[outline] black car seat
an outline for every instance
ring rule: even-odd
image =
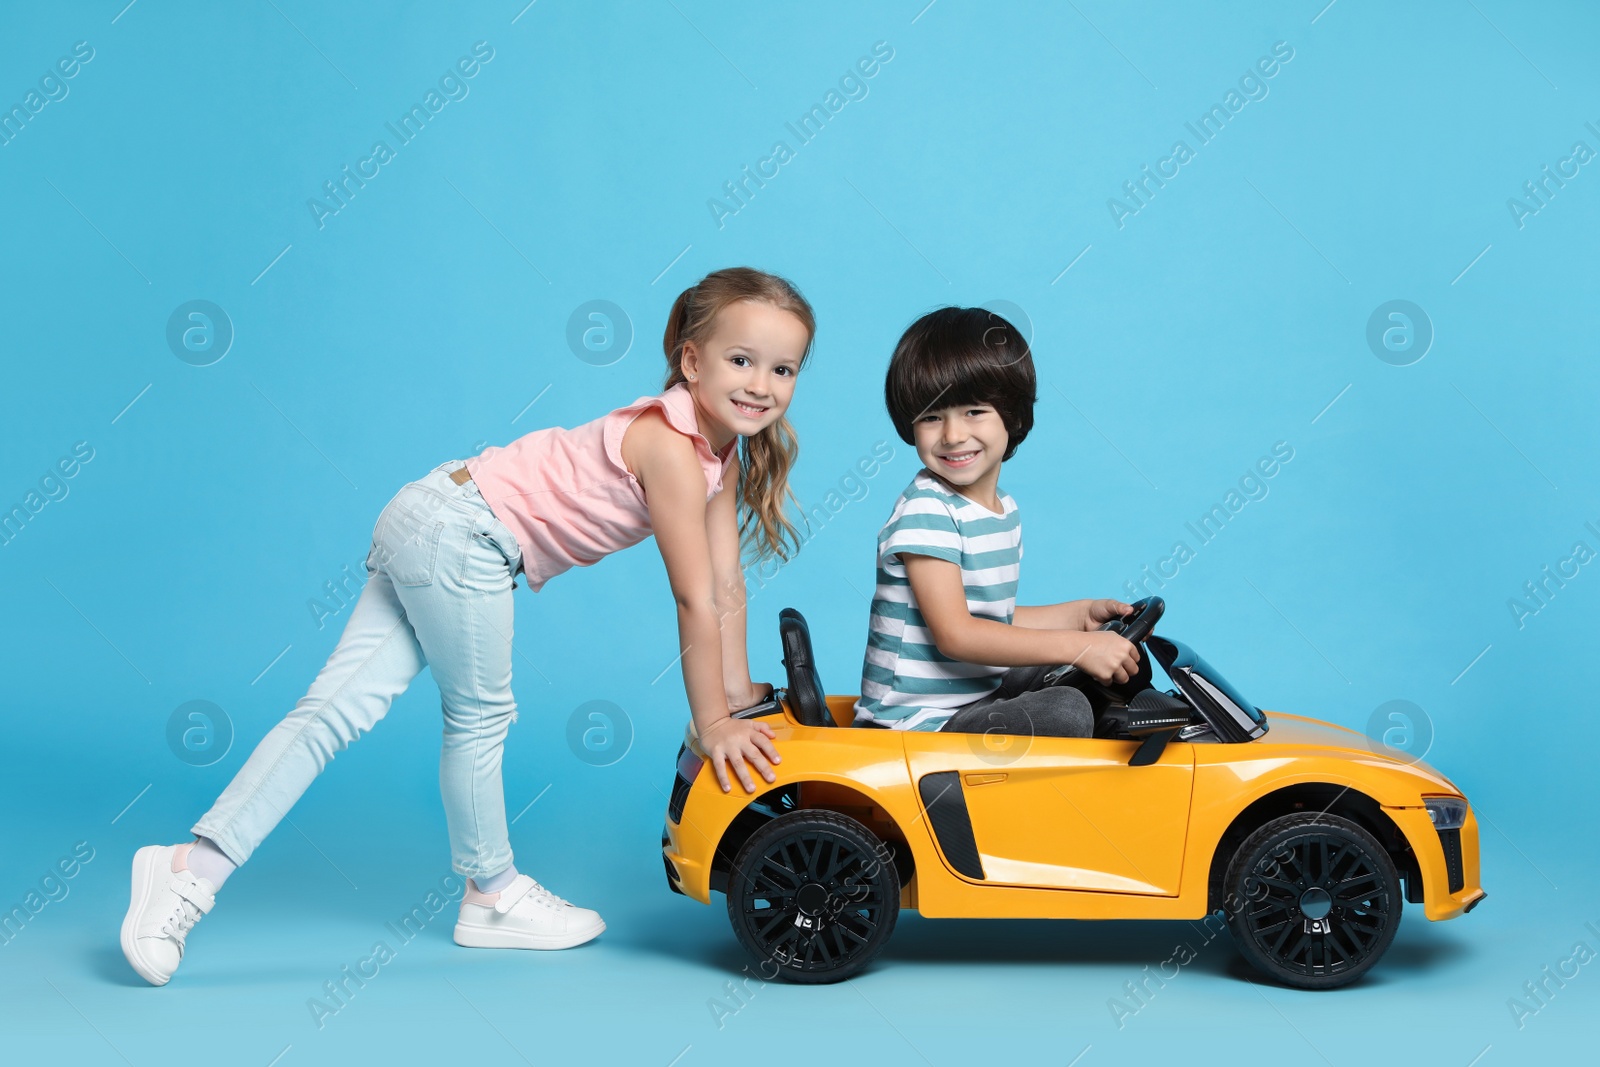
[[[1192,712],[1189,704],[1182,698],[1150,688],[1146,688],[1135,695],[1127,704],[1130,711],[1149,714],[1180,715],[1188,715]]]
[[[1182,725],[1191,720],[1192,708],[1181,698],[1152,688],[1143,688],[1124,703],[1114,703],[1101,711],[1096,722],[1094,736],[1102,738],[1120,738],[1128,736],[1128,729],[1132,723],[1169,719],[1183,719]]]
[[[780,637],[788,683],[787,691],[789,704],[797,720],[805,726],[830,727],[836,724],[825,700],[825,692],[815,665],[808,626],[802,615],[793,608],[785,608],[780,613]]]

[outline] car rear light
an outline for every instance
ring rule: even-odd
[[[697,776],[705,761],[686,746],[681,746],[677,762],[677,775],[685,781],[692,783]]]
[[[677,763],[677,770],[669,798],[668,818],[671,823],[676,824],[680,823],[692,784],[705,761],[685,746],[680,748]]]

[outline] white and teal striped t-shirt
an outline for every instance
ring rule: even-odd
[[[1005,668],[954,661],[939,652],[924,622],[906,575],[901,553],[949,560],[959,565],[969,611],[974,617],[1012,623],[1022,550],[1020,518],[1013,498],[996,489],[1003,510],[999,515],[957,493],[924,468],[902,494],[878,536],[877,577],[856,720],[905,730],[936,731],[960,708],[993,692]]]

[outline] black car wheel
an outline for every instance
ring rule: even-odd
[[[799,810],[774,819],[748,838],[733,862],[726,893],[730,920],[737,938],[758,964],[758,977],[805,983],[835,982],[853,976],[877,954],[892,932],[899,912],[901,884],[888,847],[857,820],[826,810]]]
[[[1322,813],[1297,813],[1272,820],[1248,836],[1231,859],[1225,880],[1230,925],[1242,953],[1251,964],[1278,983],[1305,989],[1331,989],[1352,983],[1374,965],[1391,943],[1399,925],[1403,903],[1398,873],[1389,855],[1373,836],[1353,821]]]

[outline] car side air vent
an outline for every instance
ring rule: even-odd
[[[1460,829],[1442,829],[1437,831],[1442,845],[1446,864],[1448,880],[1448,891],[1453,894],[1461,890],[1464,885],[1464,875],[1460,834]]]

